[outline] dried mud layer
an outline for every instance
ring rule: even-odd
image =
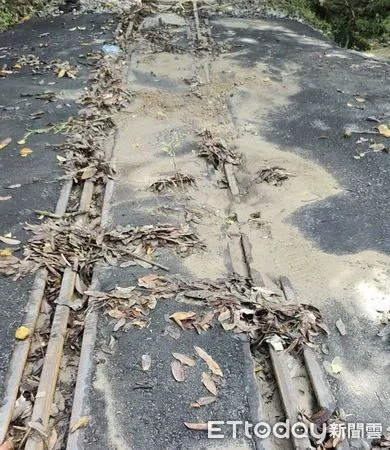
[[[192,278],[213,279],[225,276],[232,271],[246,276],[239,240],[243,232],[250,240],[254,269],[264,277],[267,286],[277,289],[275,283],[281,274],[289,276],[301,302],[314,305],[324,312],[331,333],[329,345],[322,346],[322,358],[340,405],[358,422],[381,422],[384,430],[388,427],[388,350],[386,342],[377,335],[388,319],[388,257],[383,253],[365,248],[352,254],[327,251],[317,244],[322,229],[316,229],[310,239],[299,225],[301,218],[311,207],[345,195],[345,183],[341,175],[346,155],[340,156],[339,168],[333,170],[336,162],[320,164],[322,158],[309,154],[304,142],[315,129],[316,146],[321,147],[331,134],[340,133],[340,142],[344,139],[342,130],[328,126],[325,120],[318,119],[309,111],[316,99],[310,97],[311,92],[319,88],[305,71],[311,60],[319,61],[325,72],[332,66],[341,72],[334,79],[321,73],[322,90],[337,93],[337,77],[345,75],[338,62],[347,60],[346,69],[354,65],[377,67],[380,81],[386,67],[342,52],[310,30],[287,22],[213,18],[201,30],[204,41],[191,48],[188,36],[197,32],[193,24],[172,13],[147,18],[140,26],[140,33],[131,50],[127,82],[135,97],[125,115],[118,118],[119,133],[115,149],[117,176],[110,202],[109,220],[112,226],[158,222],[167,218],[176,223],[189,223],[205,246],[204,251],[194,251],[178,264],[158,252],[154,255]],[[108,434],[116,445],[131,438],[131,426],[115,422],[115,406],[121,402],[112,392],[123,392],[124,385],[115,379],[115,367],[127,353],[122,347],[114,365],[98,366],[96,389],[101,393],[94,400],[98,406],[107,402]],[[185,186],[175,182],[165,186],[161,194],[149,187],[174,177],[175,173],[190,175],[194,181]],[[294,130],[295,135],[289,135],[285,124],[299,119],[298,109],[309,131]],[[102,282],[107,289],[123,283],[127,275],[116,275],[113,282],[103,275]],[[226,157],[226,149],[234,177],[223,170],[220,160]],[[336,246],[343,247],[344,234],[332,234]],[[101,433],[96,429],[89,437],[92,449]],[[262,393],[266,401],[276,397],[263,385]],[[274,419],[278,412],[271,405],[268,415]],[[292,366],[295,379],[300,377],[299,369]],[[341,109],[346,107],[337,101],[331,107]],[[335,364],[341,359],[342,368],[335,370]],[[101,338],[108,339],[110,326]],[[301,401],[304,409],[307,400],[303,394]],[[348,156],[348,167],[353,160],[353,153]],[[357,106],[360,101],[349,94]],[[385,154],[371,155],[386,159]]]

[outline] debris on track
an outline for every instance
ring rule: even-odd
[[[0,259],[0,274],[21,276],[29,272],[34,272],[40,268],[45,267],[56,276],[60,276],[66,267],[73,267],[77,272],[82,273],[86,276],[85,282],[90,281],[90,272],[94,264],[100,260],[114,266],[119,265],[121,258],[142,259],[146,256],[150,256],[159,247],[174,247],[182,255],[188,254],[194,247],[201,247],[199,240],[189,228],[175,225],[149,225],[138,227],[131,226],[119,227],[111,231],[105,231],[92,222],[90,225],[82,226],[70,224],[65,220],[54,221],[50,219],[39,225],[31,225],[26,228],[32,233],[24,250],[24,258],[20,259],[10,254]]]
[[[175,174],[168,177],[162,178],[150,184],[149,189],[154,192],[159,193],[164,192],[170,189],[179,188],[183,189],[187,186],[195,185],[195,178],[191,175],[185,175],[177,171]]]
[[[140,279],[138,287],[134,286],[109,292],[86,292],[92,296],[96,305],[108,304],[111,309],[115,307],[119,310],[118,317],[139,317],[143,311],[139,306],[154,309],[158,300],[162,298],[174,298],[179,301],[184,299],[201,302],[206,308],[206,312],[202,313],[186,312],[178,312],[171,316],[172,320],[183,330],[195,329],[198,333],[202,333],[219,324],[227,331],[238,333],[248,333],[255,351],[270,342],[294,354],[298,354],[302,351],[306,344],[315,342],[315,338],[327,332],[327,328],[322,322],[320,312],[314,306],[292,303],[281,302],[279,297],[283,294],[265,288],[252,286],[248,280],[235,276],[226,279],[189,281],[179,277],[160,277],[156,275],[150,275]]]
[[[213,166],[217,170],[223,170],[226,163],[234,165],[239,165],[241,162],[241,158],[239,154],[233,150],[228,148],[228,145],[221,139],[215,138],[209,130],[204,130],[200,135],[202,139],[200,149],[198,155],[207,159]]]
[[[255,178],[255,182],[258,183],[267,182],[267,183],[275,186],[279,186],[286,180],[293,176],[292,174],[287,172],[284,168],[275,166],[262,169],[258,172]]]

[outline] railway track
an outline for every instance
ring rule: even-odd
[[[73,263],[68,265],[63,272],[60,286],[51,304],[49,337],[41,349],[44,354],[43,365],[34,373],[32,363],[41,339],[39,331],[40,324],[47,315],[45,307],[49,293],[47,286],[51,273],[45,267],[37,272],[23,324],[30,330],[30,338],[16,343],[9,369],[5,394],[0,411],[0,444],[11,437],[18,448],[33,450],[58,448],[71,450],[82,449],[85,411],[92,374],[99,314],[89,303],[78,309],[78,256],[74,255]],[[333,395],[321,364],[312,348],[306,347],[300,357],[294,357],[283,351],[279,351],[269,342],[265,354],[253,353],[254,366],[271,364],[267,376],[258,377],[258,394],[262,404],[263,420],[273,414],[285,417],[292,423],[299,422],[305,416],[308,423],[315,414],[322,413],[318,423],[323,424],[333,420],[339,424],[343,421],[337,414],[339,406]],[[212,85],[222,72],[216,74],[212,62],[221,49],[216,50],[216,40],[209,22],[199,11],[199,2],[193,0],[190,8],[185,8],[183,14],[186,22],[185,33],[172,34],[165,38],[162,52],[169,48],[181,55],[183,38],[189,48],[188,52],[195,63],[195,74],[206,93],[197,92],[200,102],[206,106],[210,99],[224,106],[216,111],[227,130],[228,137],[239,135],[242,131],[235,114],[229,89],[207,95],[207,86]],[[219,170],[223,175],[227,187],[230,215],[237,217],[228,228],[228,249],[232,271],[250,281],[254,288],[269,288],[262,273],[257,266],[251,249],[257,245],[244,231],[240,218],[246,198],[244,191],[251,188],[242,183],[248,175],[240,173],[242,165],[225,160]],[[128,67],[128,80],[134,75],[134,62],[139,56],[144,40],[159,39],[159,27],[151,29],[143,34],[139,30],[144,13],[142,9],[119,27],[129,54]],[[86,226],[91,220],[89,214],[94,197],[95,183],[91,180],[85,180],[81,191],[77,188],[72,195],[79,195],[78,206],[79,215],[75,216],[74,225],[80,227]],[[110,205],[115,187],[115,179],[110,179],[106,185],[104,199],[102,203],[100,227],[109,228],[112,222]],[[274,284],[282,293],[280,301],[293,306],[297,302],[291,282],[282,275]],[[67,207],[74,185],[68,181],[63,187],[54,215],[61,216],[73,212]],[[316,448],[308,437],[294,437],[285,444],[285,448],[306,449]],[[115,171],[117,158],[113,139],[105,142],[106,149],[106,159],[110,161],[111,170]],[[16,410],[24,401],[33,407],[23,418],[25,425],[18,425],[14,418]],[[69,339],[70,323],[79,323],[82,331],[73,342]],[[280,398],[280,403],[268,402],[264,394],[272,386],[276,386],[275,397]],[[53,412],[53,408],[62,392],[66,392],[64,409]],[[97,264],[94,268],[89,291],[96,291],[100,287],[96,274]],[[308,411],[302,417],[301,402],[302,385],[304,387]],[[270,443],[256,442],[256,448],[279,448],[275,440]],[[163,2],[157,14],[171,11],[172,2]],[[335,439],[333,448],[348,449],[348,442]],[[214,178],[218,171],[209,164],[206,171]],[[55,432],[59,418],[63,426],[60,436]],[[33,387],[33,393],[24,388],[28,380]],[[66,378],[60,376],[67,371]],[[68,364],[71,359],[72,363],[70,370]],[[157,31],[157,37],[151,35]],[[299,377],[291,375],[299,373]]]

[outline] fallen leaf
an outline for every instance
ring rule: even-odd
[[[270,82],[271,80],[271,78],[269,77],[267,77],[263,79],[263,82]]]
[[[12,256],[13,250],[9,248],[4,248],[6,249],[0,249],[0,257],[5,257]]]
[[[362,97],[355,97],[355,100],[359,103],[365,103],[366,101],[366,99]]]
[[[377,127],[377,128],[380,134],[388,138],[390,138],[390,130],[388,126],[383,124],[382,124]]]
[[[196,352],[199,356],[201,358],[205,361],[212,373],[213,373],[218,376],[224,376],[220,367],[207,352],[206,352],[201,348],[196,346],[194,347]]]
[[[6,201],[11,199],[13,197],[11,196],[0,196],[0,201]]]
[[[58,71],[57,76],[58,78],[62,78],[64,77],[66,73],[66,69],[64,68],[62,68]]]
[[[150,274],[152,275],[147,275],[138,279],[138,283],[140,287],[148,288],[151,289],[156,287],[157,285],[157,281],[159,280],[159,276],[154,274]]]
[[[6,138],[0,141],[0,150],[1,150],[7,146],[11,141],[12,143],[12,138]]]
[[[19,23],[23,23],[29,20],[30,20],[30,16],[28,15],[24,16],[19,20]]]
[[[0,445],[0,450],[13,450],[15,447],[13,442],[11,441],[8,441],[4,442],[4,443]]]
[[[22,139],[18,141],[17,142],[18,145],[24,145],[26,143],[26,139],[22,138],[24,139]]]
[[[67,161],[68,160],[64,157],[59,155],[56,155],[56,159],[61,163],[63,163]]]
[[[340,317],[335,323],[336,326],[338,330],[342,336],[346,335],[346,328],[344,323]]]
[[[18,240],[6,237],[0,236],[0,241],[8,245],[18,245],[22,242]]]
[[[339,374],[342,370],[341,361],[340,357],[335,357],[331,363],[330,367],[333,374]]]
[[[206,389],[215,396],[217,396],[217,388],[215,382],[211,379],[210,375],[204,372],[202,374],[202,382]]]
[[[218,320],[219,322],[223,322],[231,318],[231,314],[230,310],[227,309],[218,316]]]
[[[172,353],[172,356],[177,360],[181,362],[181,363],[191,367],[195,366],[196,362],[195,360],[183,354],[177,353]]]
[[[185,378],[185,376],[183,366],[180,361],[174,360],[176,361],[172,361],[171,365],[171,369],[173,376],[177,382],[183,382]]]
[[[231,323],[229,324],[225,322],[224,323],[223,321],[222,326],[225,331],[230,331],[234,329],[236,325],[235,323]]]
[[[32,153],[33,153],[33,149],[32,151],[30,148],[24,147],[26,148],[22,148],[19,152],[20,156],[25,157]]]
[[[15,334],[15,338],[19,340],[25,340],[30,334],[30,330],[28,327],[24,326],[21,326],[17,328]]]
[[[108,315],[113,318],[118,319],[125,317],[125,314],[123,312],[116,309],[115,309],[108,311]]]
[[[86,426],[89,422],[89,417],[85,416],[83,416],[71,427],[70,432],[73,433],[77,430]]]
[[[185,422],[184,424],[188,429],[198,431],[207,431],[208,429],[208,424],[206,423],[191,423]]]
[[[184,328],[181,322],[187,320],[194,318],[196,315],[196,313],[194,312],[177,312],[172,315],[169,318],[174,320],[177,324],[181,328],[184,330]]]
[[[149,371],[151,366],[151,356],[147,354],[144,355],[143,354],[141,359],[142,363],[142,367],[143,371]]]
[[[376,152],[383,151],[385,149],[385,145],[382,143],[374,143],[372,144],[368,147]]]
[[[95,167],[88,167],[84,169],[81,178],[82,180],[86,180],[90,178],[96,174],[97,170],[97,168]]]
[[[118,331],[121,328],[126,324],[126,319],[127,318],[123,317],[118,320],[118,321],[115,325],[113,329],[114,332]]]
[[[9,189],[13,189],[20,188],[21,186],[21,184],[12,184],[14,185],[10,185],[5,188]]]
[[[147,304],[148,309],[154,310],[156,308],[157,304],[157,299],[153,296],[152,295]]]
[[[199,407],[208,405],[216,401],[217,399],[216,397],[208,396],[207,397],[203,397],[199,398],[196,402],[191,403],[191,407],[199,408]]]

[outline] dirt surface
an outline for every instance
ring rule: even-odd
[[[309,28],[289,21],[222,19],[211,21],[210,28],[220,53],[216,58],[190,53],[164,51],[164,47],[177,48],[185,42],[187,34],[180,18],[161,15],[159,20],[176,25],[168,41],[157,42],[146,33],[153,19],[145,25],[145,39],[140,38],[135,44],[129,61],[128,84],[137,95],[126,115],[119,119],[120,130],[115,149],[118,176],[110,202],[110,225],[157,223],[165,219],[183,224],[187,212],[198,217],[192,225],[207,247],[207,252],[195,252],[183,260],[183,271],[193,277],[218,277],[234,270],[239,273],[244,271],[235,242],[240,232],[245,232],[251,240],[254,265],[270,285],[282,272],[291,278],[301,301],[317,305],[324,311],[331,332],[328,355],[322,356],[326,361],[341,356],[342,373],[329,377],[339,402],[353,422],[382,422],[384,430],[388,425],[388,344],[376,335],[380,327],[381,312],[387,308],[387,270],[386,241],[381,238],[384,227],[370,227],[370,221],[386,220],[384,205],[379,206],[387,181],[379,175],[373,181],[371,173],[385,172],[389,163],[388,154],[371,152],[359,160],[355,159],[358,135],[346,140],[343,127],[357,126],[361,129],[373,129],[373,124],[364,120],[369,116],[386,114],[383,91],[387,65],[339,49]],[[199,132],[206,128],[245,155],[243,164],[235,173],[239,194],[235,198],[221,185],[217,173],[196,155],[199,144]],[[96,411],[103,395],[106,414],[111,417],[120,406],[111,403],[113,392],[122,391],[118,384],[123,376],[116,365],[98,365],[95,387],[100,393],[91,409]],[[197,186],[182,192],[175,190],[159,196],[148,191],[148,186],[160,177],[171,174],[175,165],[195,178]],[[279,186],[254,183],[260,168],[280,166],[291,175]],[[96,443],[92,436],[108,418],[99,414],[94,416],[97,422],[87,440]],[[114,436],[132,436],[131,425],[118,425]],[[134,348],[126,346],[128,350],[121,347],[120,359],[134,360]],[[341,337],[334,324],[341,317],[346,325],[347,335]],[[364,185],[364,178],[371,179],[370,194],[365,189],[353,190],[350,186]],[[171,444],[152,441],[148,448],[177,448]],[[168,265],[173,262],[167,255],[154,256]],[[327,222],[321,219],[322,204],[327,207]],[[364,109],[359,108],[359,96],[364,97]],[[345,206],[340,208],[337,201],[343,201]],[[357,227],[365,231],[360,236]],[[103,336],[109,337],[109,328]]]

